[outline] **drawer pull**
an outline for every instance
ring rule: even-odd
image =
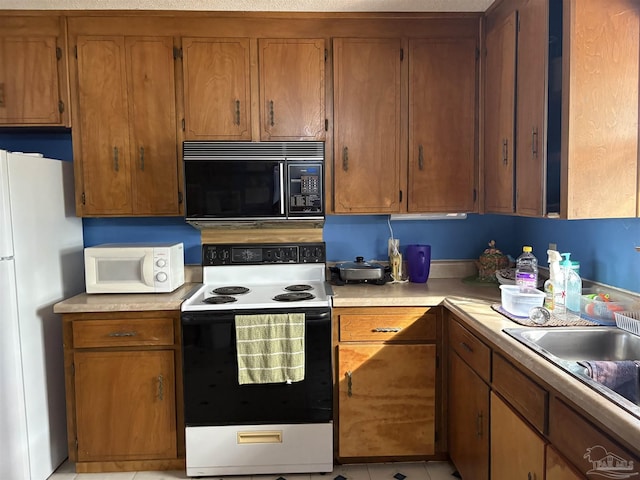
[[[253,444],[276,443],[282,443],[283,431],[253,431],[251,432],[237,432],[237,444]]]
[[[124,332],[113,332],[108,334],[109,337],[132,337],[137,336],[137,332],[135,331],[128,331]]]
[[[470,353],[473,353],[473,349],[467,344],[464,342],[460,342],[460,344],[464,349]]]
[[[390,332],[395,333],[399,332],[403,329],[400,327],[378,327],[373,329],[373,332],[390,333]]]
[[[241,118],[240,105],[240,100],[235,99],[235,113],[234,124],[238,126],[240,125]]]
[[[347,378],[347,393],[348,397],[351,397],[352,395],[352,373],[351,371],[347,371],[345,375]]]
[[[158,378],[158,399],[163,402],[164,394],[164,380],[163,375],[159,375]]]

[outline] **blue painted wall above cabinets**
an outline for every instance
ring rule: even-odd
[[[400,239],[401,249],[412,243],[431,244],[433,260],[452,259],[477,259],[492,238],[496,240],[498,248],[515,257],[520,253],[522,245],[532,245],[540,264],[546,266],[546,252],[549,243],[556,243],[561,252],[572,252],[572,258],[581,262],[581,275],[585,278],[640,293],[640,252],[635,252],[634,247],[640,244],[640,218],[602,220],[571,220],[542,219],[494,215],[469,215],[466,220],[391,221],[394,237]],[[200,232],[185,223],[182,217],[155,217],[151,218],[83,218],[85,246],[109,242],[162,241],[182,241],[185,245],[185,261],[189,264],[201,263]],[[328,260],[333,261],[353,260],[356,256],[380,260],[386,259],[386,245],[390,235],[387,216],[339,216],[331,215],[326,218],[324,231]],[[69,130],[1,129],[0,134],[0,149],[28,152],[40,152],[49,157],[70,160],[72,156],[71,134]]]

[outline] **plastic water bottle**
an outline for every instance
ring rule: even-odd
[[[516,269],[515,273],[516,283],[522,292],[526,289],[537,289],[538,267],[538,262],[536,257],[532,253],[532,246],[523,246],[523,252],[516,260]]]

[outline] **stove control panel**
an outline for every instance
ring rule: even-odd
[[[326,248],[323,242],[317,243],[283,244],[236,244],[232,245],[212,244],[204,244],[202,248],[202,266],[208,266],[278,264],[321,263],[326,262]]]

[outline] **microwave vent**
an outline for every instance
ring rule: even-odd
[[[184,141],[183,146],[184,160],[194,160],[209,159],[207,160],[238,158],[253,158],[324,159],[324,142],[318,142],[223,142],[201,141]]]

